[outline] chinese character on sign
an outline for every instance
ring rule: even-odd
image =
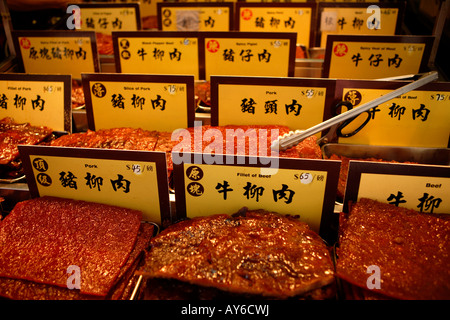
[[[277,18],[272,17],[270,21],[270,26],[275,28],[279,28],[278,27],[280,23],[280,19],[275,19]]]
[[[166,100],[162,99],[160,95],[157,95],[157,98],[155,100],[151,100],[152,105],[153,109],[161,108],[159,109],[164,112],[166,104]]]
[[[392,58],[388,58],[388,66],[394,65],[396,69],[397,68],[400,66],[400,65],[403,59],[398,56],[398,54],[394,54],[396,55]]]
[[[77,58],[78,59],[83,58],[81,59],[86,60],[86,51],[84,50],[80,47],[78,51],[75,52],[75,54]]]
[[[355,17],[353,21],[352,27],[355,29],[356,29],[360,30],[363,24],[364,24],[364,20],[363,19],[359,19]]]
[[[265,114],[271,113],[276,114],[277,114],[277,100],[271,100],[267,101],[266,101],[264,106],[265,110]]]
[[[123,103],[124,98],[121,94],[115,95],[117,94],[113,94],[112,97],[111,101],[113,105],[114,108],[117,108],[124,109],[124,101]]]
[[[153,51],[153,56],[157,61],[158,59],[162,61],[164,54],[164,50],[162,50],[155,48]]]
[[[195,182],[193,182],[189,184],[187,188],[188,193],[193,196],[201,196],[204,192],[203,186],[199,183]]]
[[[231,49],[225,49],[223,54],[224,60],[225,61],[234,61],[234,51]]]
[[[254,55],[252,54],[250,49],[245,49],[247,50],[242,49],[244,50],[241,50],[240,55],[242,57],[242,61],[249,62],[251,57]]]
[[[52,57],[56,59],[60,59],[60,60],[62,59],[61,52],[60,48],[58,47],[54,48],[52,48]]]
[[[95,25],[94,20],[93,18],[86,18],[86,28],[95,29]]]
[[[178,48],[174,48],[174,51],[173,52],[169,52],[170,61],[171,60],[177,59],[176,60],[176,61],[180,61],[181,57],[181,52],[176,49]]]
[[[400,200],[404,197],[402,192],[398,191],[397,194],[397,195],[392,194],[387,198],[387,202],[388,200],[389,204],[393,204],[398,207],[400,203],[406,203],[406,200]]]
[[[292,17],[289,17],[289,19],[285,21],[284,20],[285,28],[288,28],[293,29],[295,25],[295,20],[292,19]]]
[[[303,106],[297,103],[297,100],[293,99],[292,102],[292,104],[288,105],[286,103],[285,107],[286,109],[286,113],[288,116],[291,112],[292,113],[296,116],[298,116],[300,113],[302,107]]]
[[[260,62],[263,61],[267,62],[267,64],[270,60],[271,55],[265,48],[262,53],[258,53],[258,58]]]
[[[144,60],[145,55],[147,55],[147,54],[143,48],[142,48],[137,51],[139,58],[140,56],[143,62]]]
[[[131,182],[128,180],[124,179],[124,178],[122,175],[118,174],[118,179],[114,180],[110,179],[114,191],[119,191],[117,190],[123,189],[124,194],[125,193],[128,193],[130,190],[130,186]]]
[[[255,26],[257,27],[264,28],[264,25],[265,19],[261,17],[256,17],[255,22]]]
[[[346,23],[345,18],[340,18],[342,19],[339,19],[337,23],[341,28],[341,30],[343,29],[345,24],[347,24],[347,21]]]
[[[38,109],[39,111],[43,111],[45,103],[45,101],[39,97],[41,96],[39,95],[36,96],[38,97],[34,100],[31,100],[33,110]]]
[[[259,197],[263,195],[264,189],[263,187],[259,187],[256,185],[252,184],[249,182],[246,183],[248,184],[244,187],[242,188],[245,190],[243,195],[247,197],[247,199],[254,198],[255,198],[256,195],[256,201],[259,202]]]
[[[14,106],[17,108],[19,108],[23,110],[23,108],[26,103],[26,98],[23,97],[18,95],[17,93],[14,98]]]
[[[216,185],[215,189],[218,190],[218,193],[223,193],[223,199],[226,200],[227,200],[227,193],[231,191],[233,191],[233,189],[231,189],[229,184],[228,181],[224,181],[223,184],[219,183]]]
[[[45,48],[40,49],[39,53],[40,53],[41,58],[46,58],[44,59],[50,60],[51,58],[50,54],[49,56],[49,51],[48,49],[44,47]]]
[[[7,104],[6,100],[8,100],[8,99],[5,94],[2,94],[0,98],[0,108],[5,109],[7,109]]]
[[[251,98],[250,99],[244,98],[242,101],[241,106],[241,110],[244,114],[246,112],[248,113],[255,114],[255,109],[254,105],[257,103]]]
[[[69,170],[67,173],[63,171],[61,172],[60,173],[60,178],[61,184],[63,187],[67,187],[75,189],[77,189],[77,182],[74,180],[78,178],[71,172]]]
[[[441,205],[442,199],[440,198],[435,198],[435,197],[428,194],[429,193],[424,193],[422,197],[418,199],[420,202],[418,206],[416,207],[420,209],[420,212],[426,212],[433,213],[434,209],[439,207],[440,203]]]
[[[100,27],[101,28],[106,29],[108,24],[108,22],[106,18],[100,18],[98,19],[98,23]]]
[[[117,18],[113,21],[112,22],[112,27],[115,29],[120,29],[118,30],[122,29],[122,21],[120,20],[116,17]]]
[[[430,111],[424,104],[420,104],[420,108],[418,109],[414,109],[412,110],[413,120],[415,120],[417,116],[417,118],[423,118],[420,120],[425,121],[426,121],[430,112]]]
[[[215,20],[211,18],[213,17],[209,16],[207,20],[204,21],[204,23],[205,27],[209,27],[213,28],[214,26]]]
[[[293,197],[295,194],[295,192],[293,190],[289,189],[289,186],[285,184],[282,184],[282,189],[278,190],[272,190],[273,192],[273,197],[275,202],[279,202],[277,201],[282,199],[287,201],[284,202],[287,204],[288,204],[292,202]]]
[[[37,59],[38,58],[37,54],[38,52],[34,49],[36,48],[32,47],[30,49],[29,58],[33,59]]]
[[[91,175],[91,173],[87,172],[85,179],[86,181],[86,185],[89,186],[90,189],[95,189],[96,187],[99,192],[101,188],[101,187],[103,184],[103,179],[102,177],[98,177],[95,175]]]
[[[377,55],[371,54],[370,58],[369,56],[370,65],[376,67],[378,67],[381,61],[383,61],[383,59],[381,59],[382,55],[380,54],[375,54]]]
[[[406,108],[404,107],[402,107],[394,103],[392,103],[392,106],[388,109],[390,110],[389,114],[391,117],[392,118],[398,118],[399,121],[401,117],[405,112]]]
[[[145,98],[138,96],[135,95],[137,94],[133,94],[132,99],[132,106],[135,108],[140,108],[142,110],[145,103]]]
[[[361,57],[360,53],[356,53],[358,54],[352,56],[352,60],[355,64],[356,68],[358,65],[359,61],[364,60]]]

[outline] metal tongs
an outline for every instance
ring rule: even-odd
[[[330,130],[333,134],[336,130],[336,126],[345,121],[357,116],[362,113],[367,111],[370,109],[397,97],[408,92],[416,89],[437,79],[438,77],[438,73],[434,71],[423,74],[421,77],[414,81],[391,92],[362,105],[357,108],[349,110],[305,130],[297,130],[282,136],[273,142],[271,148],[273,150],[286,150],[297,145],[305,139],[330,127],[335,126],[334,130]]]

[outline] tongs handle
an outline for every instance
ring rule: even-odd
[[[326,129],[341,122],[357,116],[366,111],[381,104],[420,87],[437,79],[438,77],[438,73],[434,71],[432,72],[426,73],[418,79],[389,93],[379,97],[356,108],[347,111],[337,116],[331,118],[308,129],[302,131],[298,130],[283,136],[273,142],[271,146],[272,150],[285,150],[295,146],[308,137]]]

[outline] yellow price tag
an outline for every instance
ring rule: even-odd
[[[158,8],[159,29],[165,31],[228,31],[232,30],[233,8],[233,3],[172,3],[162,2],[157,4]]]
[[[37,149],[24,147],[19,149],[20,153],[24,155],[27,179],[30,183],[30,193],[35,196],[53,196],[109,204],[142,211],[144,219],[159,224],[169,213],[168,204],[167,173],[165,163],[165,152],[151,152],[139,153],[131,151],[117,150],[104,150],[45,147]]]
[[[280,159],[278,168],[261,168],[258,164],[250,165],[248,157],[243,165],[240,158],[227,158],[223,164],[187,163],[175,165],[174,172],[177,178],[176,193],[176,198],[181,200],[177,205],[177,212],[185,214],[189,217],[204,216],[221,213],[234,213],[243,207],[247,207],[251,210],[264,209],[282,214],[297,215],[313,229],[318,232],[329,230],[330,225],[325,225],[334,206],[335,194],[331,195],[327,190],[327,184],[333,185],[336,181],[339,162],[319,163],[313,160],[289,159]],[[211,208],[220,208],[220,211],[211,211]],[[261,157],[255,160],[263,161]],[[203,159],[207,156],[203,153]]]
[[[313,46],[312,39],[312,25],[315,9],[315,4],[306,4],[292,3],[290,7],[284,6],[273,6],[265,4],[251,4],[238,2],[236,8],[239,14],[239,31],[251,31],[256,32],[260,31],[273,32],[297,32],[297,44],[307,47]]]
[[[81,72],[98,72],[99,68],[95,36],[94,32],[82,31],[70,32],[59,31],[37,32],[15,31],[14,36],[16,51],[19,52],[20,60],[23,65],[24,72],[28,73],[53,74],[71,74],[74,79],[81,79]]]
[[[173,35],[158,32],[158,35],[153,33],[145,36],[141,33],[113,33],[113,40],[115,47],[116,68],[122,73],[168,74],[179,74],[194,75],[196,81],[199,79],[199,65],[198,38],[196,37],[181,34]]]
[[[288,126],[291,130],[306,129],[324,120],[325,107],[332,102],[327,99],[327,93],[334,92],[332,80],[326,79],[320,80],[316,79],[305,81],[300,79],[260,78],[247,77],[243,78],[235,77],[213,77],[211,82],[212,94],[217,93],[217,107],[212,111],[211,120],[212,125],[270,125],[275,124]]]
[[[0,76],[0,108],[2,117],[10,117],[19,123],[28,123],[39,126],[46,126],[53,129],[53,131],[70,132],[71,124],[71,78],[67,75],[41,75],[19,74],[4,74]]]
[[[450,94],[444,83],[427,87],[433,91],[414,90],[373,108],[359,116],[343,130],[344,134],[355,130],[363,125],[362,129],[356,135],[346,138],[340,138],[338,142],[354,144],[417,147],[424,147],[447,148],[449,141],[449,133],[448,120],[450,116],[450,111],[447,105]],[[344,101],[349,101],[356,107],[390,92],[390,90],[386,90],[352,87],[343,89],[342,96]]]
[[[290,38],[276,38],[274,33],[259,33],[263,38],[252,38],[250,33],[240,33],[240,36],[235,38],[229,37],[205,37],[204,43],[205,61],[205,79],[208,81],[211,75],[234,75],[257,76],[276,76],[283,77],[292,76],[292,67],[295,60],[295,34],[289,33],[285,33]],[[279,37],[282,33],[276,33]]]
[[[140,17],[138,13],[139,8],[137,4],[117,4],[111,3],[109,4],[79,4],[81,21],[81,30],[93,31],[105,34],[111,34],[112,31],[136,31],[140,29]]]
[[[377,8],[379,15],[374,14],[374,11],[367,8],[367,5],[356,4],[355,6],[341,6],[333,4],[328,4],[322,3],[320,6],[320,47],[326,48],[327,36],[330,34],[338,34],[359,35],[363,34],[372,35],[395,35],[399,28],[399,6]]]
[[[329,35],[328,40],[324,64],[324,77],[350,79],[380,79],[398,76],[414,74],[421,72],[426,66],[428,54],[431,49],[432,38],[424,37],[420,39],[416,37],[398,36],[345,36]]]
[[[191,121],[194,117],[194,76],[150,76],[121,74],[109,75],[91,74],[87,75],[83,74],[83,85],[87,93],[86,106],[89,117],[92,121],[88,126],[93,130],[110,128],[127,127],[140,128],[149,130],[170,131],[180,128],[185,128],[192,125]]]

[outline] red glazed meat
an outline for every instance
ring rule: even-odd
[[[408,209],[367,199],[362,199],[352,206],[349,214],[341,214],[338,256],[336,272],[338,277],[359,287],[367,289],[367,281],[371,274],[367,272],[368,266],[377,266],[380,271],[380,289],[370,288],[374,293],[397,299],[422,299],[426,300],[437,299],[450,299],[450,271],[448,267],[450,263],[450,221],[431,214],[421,213]]]
[[[120,274],[121,269],[128,259],[136,241],[142,215],[139,211],[95,203],[50,197],[42,197],[18,203],[13,210],[0,224],[0,277],[25,280],[67,288],[68,270],[69,266],[79,266],[81,273],[81,286],[80,293],[97,296],[105,296],[110,290]]]
[[[299,296],[334,283],[334,267],[327,247],[319,236],[304,223],[292,218],[264,211],[249,211],[243,214],[231,216],[223,214],[191,219],[174,224],[163,231],[151,241],[151,248],[146,255],[145,264],[141,272],[152,279],[169,279],[206,288],[211,288],[234,294],[253,295],[280,299]]]

